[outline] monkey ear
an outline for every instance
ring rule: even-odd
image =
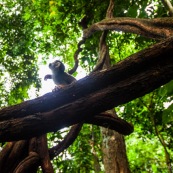
[[[65,68],[64,64],[60,61],[61,65],[60,67],[60,71],[63,71],[64,73],[65,69]]]

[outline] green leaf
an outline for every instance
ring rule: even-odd
[[[163,124],[165,124],[169,123],[173,121],[173,104],[171,104],[168,108],[164,110],[162,116],[162,120]]]

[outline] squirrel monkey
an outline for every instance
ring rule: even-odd
[[[65,67],[63,63],[61,61],[57,60],[55,61],[54,62],[49,64],[49,68],[52,70],[52,74],[53,75],[49,74],[44,77],[44,80],[51,79],[53,79],[54,82],[57,86],[57,88],[62,88],[67,85],[71,84],[73,82],[77,80],[72,76],[69,74],[65,72]]]

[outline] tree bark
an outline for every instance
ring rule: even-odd
[[[120,134],[114,131],[109,129],[101,128],[102,130],[102,134],[103,140],[102,145],[103,157],[103,161],[106,173],[130,173],[129,166],[126,154],[126,148],[124,139],[123,135]],[[116,115],[115,111],[111,110],[108,112],[111,112],[112,115],[116,116]]]

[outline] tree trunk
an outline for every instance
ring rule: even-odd
[[[127,158],[126,153],[126,148],[124,139],[123,135],[119,134],[119,133],[109,129],[103,128],[101,128],[103,140],[102,144],[103,158],[103,162],[105,169],[105,173],[128,173],[130,172]],[[113,113],[111,114],[117,117],[115,111],[110,110],[109,113]]]

